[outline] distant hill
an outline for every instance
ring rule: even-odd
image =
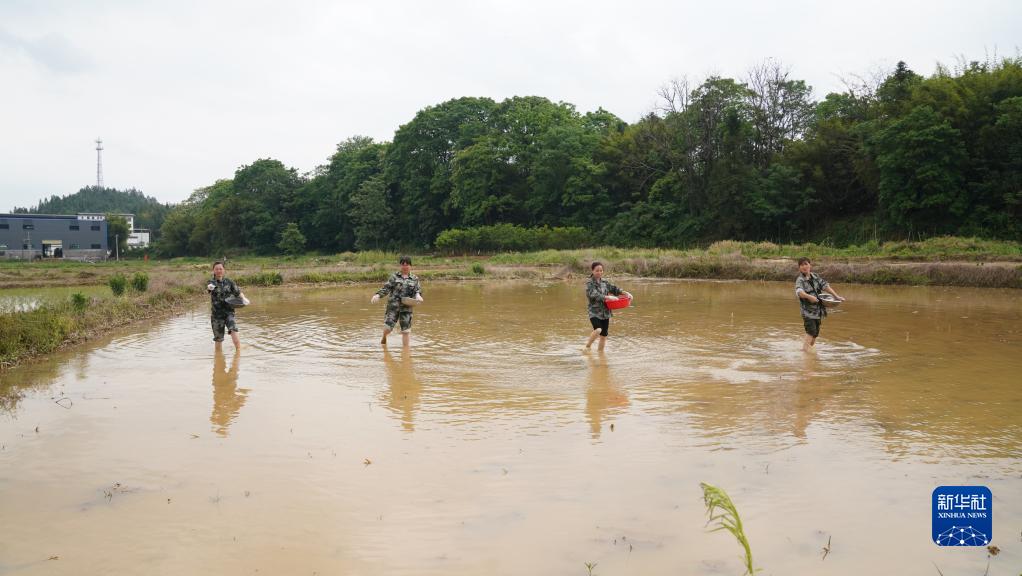
[[[14,213],[73,214],[84,212],[109,213],[130,213],[135,215],[135,227],[140,228],[147,228],[157,231],[162,224],[164,219],[171,209],[170,204],[162,204],[154,198],[145,196],[141,191],[131,189],[122,191],[118,189],[89,186],[81,189],[76,193],[61,197],[55,195],[33,207],[27,208],[15,208]]]

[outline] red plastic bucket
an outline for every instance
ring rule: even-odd
[[[613,310],[623,309],[630,306],[631,300],[628,296],[621,295],[618,300],[614,301],[605,301],[605,305],[606,305],[608,309]]]

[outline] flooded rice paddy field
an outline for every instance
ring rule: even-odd
[[[930,494],[938,484],[986,485],[993,491],[994,543],[1003,551],[990,563],[990,574],[1019,574],[1022,558],[1022,296],[1015,291],[837,286],[849,301],[825,321],[816,354],[802,354],[799,308],[788,283],[643,282],[621,285],[636,295],[636,306],[615,315],[606,354],[580,351],[589,329],[581,283],[428,283],[415,315],[412,348],[403,352],[396,333],[388,351],[378,345],[383,307],[368,304],[371,288],[247,290],[255,304],[237,313],[244,349],[213,352],[206,305],[169,320],[139,326],[2,375],[0,408],[0,574],[587,574],[586,562],[597,564],[593,574],[742,574],[740,547],[727,533],[707,533],[699,482],[726,488],[740,510],[757,565],[767,574],[936,574],[982,574],[988,562],[985,548],[937,548],[930,540]]]
[[[110,289],[105,286],[68,286],[66,287],[25,288],[14,288],[0,289],[0,313],[27,312],[35,309],[45,303],[54,303],[62,301],[69,301],[73,293],[80,293],[88,297],[110,295]]]

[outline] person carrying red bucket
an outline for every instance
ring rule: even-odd
[[[586,286],[586,294],[588,301],[588,311],[591,323],[593,329],[586,343],[585,350],[590,350],[594,341],[599,338],[598,350],[603,352],[609,330],[609,324],[613,309],[625,308],[629,306],[633,297],[630,293],[621,290],[617,287],[603,279],[604,267],[600,261],[594,261],[591,265],[592,274]]]

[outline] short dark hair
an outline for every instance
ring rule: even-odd
[[[595,270],[595,267],[599,266],[603,266],[602,262],[598,261],[593,261],[591,265],[591,270]]]
[[[811,260],[807,257],[802,257],[798,259],[798,265],[800,266],[804,264],[809,263],[811,264]]]
[[[225,267],[224,263],[221,261],[215,261],[212,267],[214,268],[218,265],[224,266]]]
[[[404,255],[402,256],[401,256],[399,260],[399,264],[405,264],[412,265],[412,260],[410,256]]]

